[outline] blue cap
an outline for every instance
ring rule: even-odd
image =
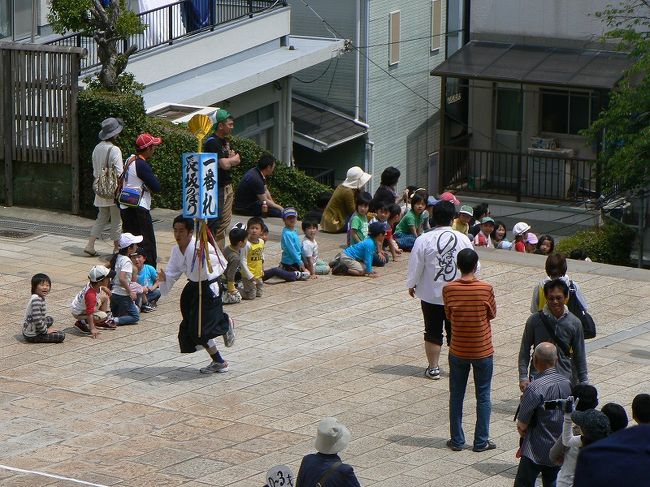
[[[298,215],[296,209],[292,207],[288,207],[284,209],[282,213],[282,218],[285,219],[292,216],[297,217]]]
[[[380,222],[374,222],[369,225],[368,230],[368,234],[373,237],[378,235],[382,233],[386,233],[386,227],[384,223]]]
[[[438,200],[434,197],[430,195],[427,200],[427,206],[433,206],[437,204],[438,202]]]

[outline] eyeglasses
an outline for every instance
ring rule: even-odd
[[[555,302],[564,301],[566,297],[562,296],[549,296],[545,299],[549,302]]]

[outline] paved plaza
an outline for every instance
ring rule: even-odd
[[[511,486],[514,479],[518,439],[513,418],[519,398],[516,362],[523,325],[528,316],[532,289],[544,274],[542,256],[483,250],[481,276],[495,287],[499,316],[492,322],[495,350],[491,434],[498,449],[482,453],[449,451],[444,445],[449,436],[447,348],[443,348],[443,381],[425,380],[420,302],[409,297],[405,288],[407,257],[378,270],[378,279],[324,276],[312,281],[267,285],[262,299],[224,307],[236,319],[237,341],[232,349],[221,349],[231,366],[228,374],[200,375],[198,369],[210,361],[205,351],[181,356],[176,339],[179,320],[178,302],[183,281],[178,282],[170,297],[161,301],[157,311],[144,315],[140,324],[102,332],[97,341],[76,332],[68,305],[87,280],[88,269],[102,260],[82,256],[86,238],[37,232],[19,239],[0,237],[0,407],[0,483],[9,486],[75,486],[75,482],[6,468],[40,472],[107,486],[207,486],[262,487],[267,468],[283,462],[297,472],[302,455],[312,452],[317,422],[325,416],[335,416],[350,428],[353,440],[341,458],[354,466],[362,485],[375,487],[430,486]],[[650,389],[650,271],[570,261],[569,275],[581,285],[599,329],[598,338],[588,342],[589,379],[599,390],[601,404],[611,401],[622,403],[629,413],[633,396]],[[27,344],[22,338],[21,327],[33,273],[47,272],[54,284],[46,303],[57,327],[68,334],[62,345]],[[67,215],[15,208],[0,209],[0,216],[50,224],[91,227],[92,221]],[[172,212],[155,210],[159,255],[165,263],[173,243],[170,225]],[[266,267],[278,264],[280,220],[271,219],[271,239],[266,252]],[[318,235],[321,255],[327,259],[339,251],[344,236]],[[466,434],[472,439],[475,402],[470,378],[464,416]],[[106,241],[97,245],[99,251],[109,252],[113,245]]]

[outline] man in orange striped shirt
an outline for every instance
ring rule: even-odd
[[[491,409],[491,383],[493,372],[493,347],[490,320],[496,316],[496,304],[492,286],[479,280],[475,275],[478,264],[478,254],[472,249],[462,249],[457,256],[457,264],[462,276],[459,280],[448,283],[442,290],[446,316],[451,321],[452,337],[449,353],[449,378],[450,392],[449,409],[451,438],[447,442],[447,447],[454,451],[461,451],[466,443],[462,425],[463,404],[469,373],[471,367],[473,371],[477,404],[476,409],[476,420],[473,447],[473,452],[482,452],[496,448],[496,444],[489,439],[489,428]]]

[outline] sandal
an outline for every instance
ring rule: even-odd
[[[92,249],[87,249],[87,248],[83,250],[84,253],[91,257],[94,257],[98,255],[98,253],[96,250]]]

